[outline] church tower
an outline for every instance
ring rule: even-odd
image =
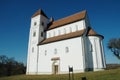
[[[27,67],[27,74],[34,74],[32,73],[37,74],[37,69],[38,59],[38,55],[37,57],[38,53],[38,48],[37,44],[45,39],[46,37],[45,29],[47,28],[48,18],[42,10],[39,10],[34,14],[33,15],[31,18],[31,22],[30,33],[29,37],[28,52]],[[37,65],[33,65],[33,63],[35,64]]]

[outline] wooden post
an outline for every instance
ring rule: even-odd
[[[71,66],[67,67],[69,68],[69,80],[74,80],[74,78],[73,67],[69,67]],[[72,75],[70,74],[72,71]]]
[[[68,67],[69,71],[69,80],[71,80],[70,73],[70,66]]]
[[[74,74],[72,70],[72,80],[74,80]],[[72,69],[73,71],[73,66]]]

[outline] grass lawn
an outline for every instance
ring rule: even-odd
[[[88,79],[86,80],[120,80],[120,69],[113,69],[111,70],[100,71],[94,72],[88,72],[76,74],[74,74],[74,80],[81,80],[81,77],[85,77],[84,76]],[[19,75],[7,77],[1,77],[0,80],[68,80],[68,74],[64,74],[66,75]]]

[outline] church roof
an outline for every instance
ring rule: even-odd
[[[44,13],[42,9],[40,9],[32,15],[32,18],[38,15],[42,15],[46,17],[47,18],[48,18],[45,13]]]
[[[54,21],[51,23],[52,24],[48,26],[48,30],[56,28],[66,24],[72,23],[80,20],[84,19],[87,12],[86,11],[86,10],[83,11],[70,16],[57,20],[58,21]]]
[[[74,32],[69,33],[57,36],[48,38],[44,40],[37,45],[40,45],[45,44],[58,41],[64,40],[76,37],[79,37],[83,35],[85,30],[84,28],[83,30],[81,30]],[[103,39],[103,36],[98,34],[92,29],[90,28],[87,34],[87,36],[101,36]]]

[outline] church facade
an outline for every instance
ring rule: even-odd
[[[31,18],[31,24],[29,36],[28,52],[27,63],[27,69],[26,73],[27,75],[54,74],[65,74],[69,72],[68,66],[69,67],[73,67],[73,72],[76,73],[84,72],[89,71],[93,71],[104,70],[106,67],[104,52],[103,45],[102,41],[104,37],[93,30],[90,24],[87,13],[85,10],[69,16],[58,20],[54,21],[53,17],[49,19],[46,15],[42,10],[38,10]]]

